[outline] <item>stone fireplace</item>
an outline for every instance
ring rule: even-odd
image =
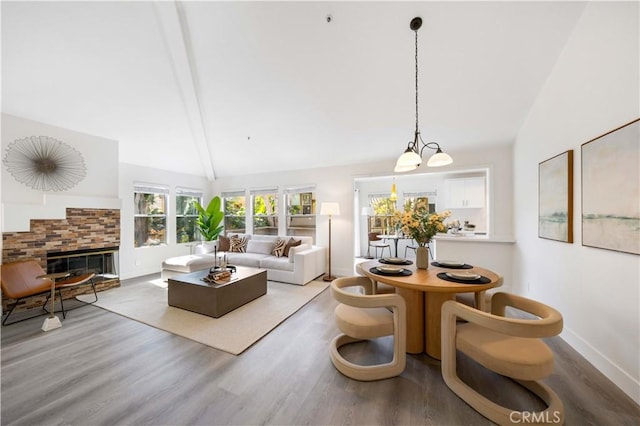
[[[97,273],[96,286],[97,291],[120,286],[118,258],[118,250],[120,243],[120,209],[66,208],[66,219],[31,219],[29,232],[4,232],[3,236],[2,263],[20,260],[36,259],[46,272],[69,272],[73,274],[81,274],[80,270]],[[40,295],[22,300],[16,311],[24,310],[34,307],[40,307],[47,295]],[[79,294],[90,293],[92,288],[88,285],[64,291],[63,298],[72,298]],[[2,297],[3,313],[15,300]]]

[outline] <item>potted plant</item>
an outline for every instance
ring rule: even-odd
[[[201,204],[196,201],[193,203],[199,214],[196,224],[205,242],[206,241],[215,241],[224,228],[224,227],[221,223],[224,218],[224,214],[221,208],[221,197],[215,196],[209,203],[205,209]]]

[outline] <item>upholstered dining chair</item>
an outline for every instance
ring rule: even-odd
[[[404,371],[406,362],[406,307],[404,299],[400,296],[395,294],[372,294],[372,282],[369,278],[360,276],[336,278],[331,284],[331,290],[333,297],[340,303],[335,309],[336,322],[342,333],[335,337],[330,344],[330,358],[336,369],[346,376],[356,380],[365,381],[371,381],[384,379],[400,375]],[[340,347],[352,343],[373,339],[393,335],[393,356],[391,361],[384,363],[372,365],[361,365],[350,362],[341,355],[339,351]],[[365,294],[344,290],[349,287],[361,287]]]
[[[487,418],[500,425],[517,423],[526,420],[520,417],[525,412],[530,419],[551,419],[552,423],[560,424],[564,422],[564,410],[562,402],[556,393],[540,380],[552,374],[554,358],[552,351],[541,339],[559,334],[563,327],[563,319],[558,311],[542,303],[516,295],[500,292],[494,294],[491,301],[491,313],[480,311],[455,301],[447,301],[442,306],[442,375],[448,387],[474,409]],[[518,411],[498,405],[464,383],[456,373],[456,353],[457,349],[487,369],[514,380],[535,394],[546,403],[547,409],[539,412],[527,411]],[[538,317],[533,319],[526,319],[505,317],[507,305]],[[464,319],[466,323],[457,322],[457,318]]]
[[[361,292],[365,294],[383,294],[396,293],[396,288],[393,286],[373,280],[372,281],[371,293],[366,293],[367,289],[361,288]],[[359,269],[360,267],[356,268],[356,272],[362,276],[364,275]]]
[[[375,258],[378,258],[378,249],[381,249],[381,255],[384,255],[384,249],[386,248],[389,252],[389,256],[391,256],[390,245],[379,238],[377,233],[371,231],[368,235],[368,245],[369,249],[374,247]]]

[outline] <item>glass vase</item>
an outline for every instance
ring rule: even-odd
[[[419,269],[428,269],[429,265],[429,254],[428,250],[430,250],[425,246],[420,245],[416,250],[416,267]]]

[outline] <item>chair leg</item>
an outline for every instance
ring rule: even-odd
[[[98,298],[96,290],[95,283],[93,279],[92,278],[89,282],[92,288],[94,295],[95,300],[90,302],[86,302],[82,301],[80,301],[86,305],[91,304],[92,304],[98,301]],[[74,307],[73,309],[75,309]]]
[[[76,309],[85,305],[89,305],[94,303],[98,301],[97,291],[95,286],[95,282],[92,278],[89,282],[92,288],[94,295],[95,300],[90,302],[86,302],[82,301],[83,305],[73,307],[69,309],[65,309],[62,296],[61,289],[58,289],[58,294],[60,299],[61,307],[61,311],[63,315],[63,319],[66,319],[66,312]],[[50,299],[50,293],[48,293],[45,301],[42,308],[46,313],[49,313],[47,306],[48,302]]]
[[[92,304],[98,301],[98,298],[96,290],[95,283],[93,279],[93,277],[90,281],[92,289],[94,293],[95,300],[92,302],[85,302],[88,304]]]
[[[11,308],[2,322],[2,325],[5,326],[11,325],[20,322],[24,321],[44,315],[45,314],[39,314],[31,316],[18,320],[11,322],[7,322],[7,320],[19,303],[19,301],[23,299],[22,297],[15,302]],[[31,296],[26,296],[29,297]]]
[[[20,299],[18,299],[13,305],[7,315],[2,322],[2,325],[9,325],[13,323],[6,324],[6,322],[13,311],[18,304],[18,303]]]
[[[66,319],[66,313],[64,307],[63,299],[61,289],[58,289],[58,293],[61,305],[62,315],[63,313],[63,319]]]
[[[386,379],[400,375],[405,370],[406,352],[397,353],[398,348],[394,348],[394,356],[391,362],[383,364],[369,365],[359,365],[351,362],[342,357],[338,350],[341,346],[352,343],[363,341],[363,339],[359,339],[348,336],[344,334],[340,334],[334,338],[330,344],[330,357],[333,364],[337,370],[344,375],[353,379],[361,381],[372,381]]]

